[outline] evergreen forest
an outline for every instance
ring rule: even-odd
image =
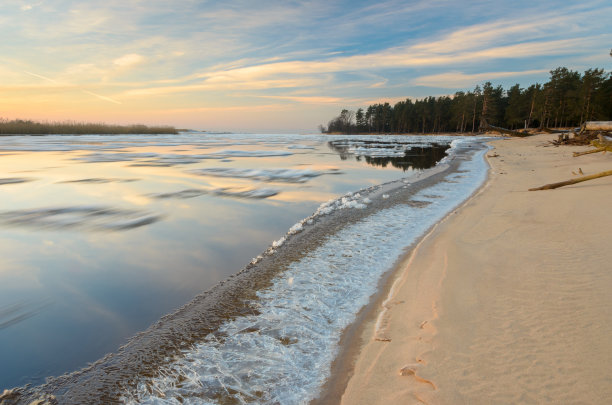
[[[471,91],[458,91],[453,96],[430,97],[414,101],[410,99],[398,102],[393,106],[388,103],[370,105],[366,109],[360,108],[356,111],[344,110],[329,122],[327,128],[321,125],[320,132],[353,134],[362,133],[423,133],[476,132],[490,125],[511,129],[540,128],[563,128],[580,126],[584,121],[593,121],[610,120],[612,116],[612,73],[599,68],[589,69],[582,74],[562,67],[550,71],[549,81],[543,84],[534,84],[522,89],[518,83],[506,90],[500,86],[495,87],[489,82],[477,86]]]

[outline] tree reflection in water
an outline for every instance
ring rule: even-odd
[[[356,142],[345,140],[338,141],[329,141],[328,146],[338,154],[341,160],[346,160],[353,157],[358,161],[364,161],[369,165],[386,168],[389,164],[393,167],[406,171],[410,169],[422,170],[432,167],[439,161],[446,156],[446,151],[450,148],[449,144],[432,143],[426,146],[419,145],[411,146],[407,143],[372,141],[360,141]]]

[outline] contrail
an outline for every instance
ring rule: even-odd
[[[51,82],[55,84],[60,84],[60,83],[54,80],[44,76],[27,71],[23,71],[26,73],[35,77]]]
[[[109,97],[103,96],[87,90],[80,88],[79,89],[84,93],[93,96],[102,100],[117,104],[122,104],[122,103]],[[27,71],[23,71],[26,73],[30,75],[50,82],[56,84],[60,85],[63,84],[57,81],[39,74],[34,73]]]
[[[111,102],[117,104],[122,104],[122,103],[109,97],[104,96],[82,89],[81,90],[82,92],[93,96],[105,101]]]

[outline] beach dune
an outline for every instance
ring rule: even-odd
[[[588,147],[545,147],[556,135],[541,135],[528,138],[493,141],[488,157],[491,168],[489,180],[475,196],[434,228],[398,267],[383,304],[364,325],[355,344],[360,347],[346,387],[336,387],[342,404],[527,404],[531,403],[596,404],[607,403],[612,397],[612,199],[612,176],[553,190],[528,192],[529,188],[572,178],[580,170],[587,175],[611,169],[612,155],[593,154],[574,158],[571,153]]]

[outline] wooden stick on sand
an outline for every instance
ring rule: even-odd
[[[582,177],[577,179],[573,179],[561,182],[549,184],[540,187],[534,188],[529,189],[529,191],[533,191],[555,189],[561,187],[578,183],[594,179],[608,176],[612,175],[612,170],[609,170],[596,174]]]
[[[576,157],[584,155],[593,153],[604,152],[607,150],[606,147],[601,147],[603,148],[600,148],[589,150],[582,152],[575,152],[573,153],[573,157]]]

